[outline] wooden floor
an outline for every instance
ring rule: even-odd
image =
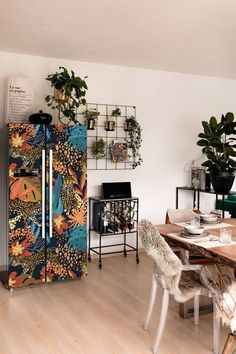
[[[147,256],[142,255],[140,264],[136,265],[134,255],[129,254],[127,258],[120,257],[104,258],[104,268],[100,271],[95,260],[89,265],[88,276],[82,280],[68,281],[52,284],[34,286],[15,290],[11,293],[0,286],[0,354],[119,354],[150,354],[156,330],[159,309],[157,304],[148,332],[144,331],[142,326],[148,300],[151,280],[151,262]],[[170,306],[168,320],[161,347],[160,354],[203,354],[212,353],[212,318],[210,314],[201,316],[199,328],[193,325],[192,319],[184,320],[178,316],[178,307],[172,299]],[[227,331],[222,330],[222,346]]]

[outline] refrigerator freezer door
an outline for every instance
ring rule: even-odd
[[[43,150],[45,147],[45,126],[26,124],[9,124],[8,133],[9,131],[9,173],[8,177],[9,183],[9,249],[9,271],[8,284],[11,288],[33,284],[41,283],[45,281],[45,241],[43,238],[42,225],[44,221],[42,217],[42,164]],[[39,173],[29,175],[25,174],[19,175],[15,174],[15,170],[22,170],[39,171]]]
[[[54,281],[72,278],[80,277],[87,271],[87,227],[86,223],[87,215],[87,191],[86,168],[87,159],[86,154],[87,143],[86,138],[86,128],[80,124],[72,126],[52,125],[46,126],[47,146],[49,161],[49,177],[48,181],[49,197],[49,218],[51,222],[49,226],[49,235],[46,246],[47,250],[47,281]]]

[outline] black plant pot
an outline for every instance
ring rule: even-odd
[[[105,123],[105,130],[108,131],[114,131],[115,129],[115,121],[111,121],[107,120]]]
[[[224,171],[220,172],[210,171],[210,178],[214,191],[218,194],[228,194],[230,191],[232,187],[235,177],[235,172],[230,172]]]
[[[91,118],[88,118],[87,123],[87,129],[90,130],[94,130],[95,128],[95,119]]]

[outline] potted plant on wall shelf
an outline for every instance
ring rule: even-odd
[[[103,139],[99,139],[99,140],[94,142],[92,148],[92,156],[96,159],[101,159],[106,157],[106,143]]]
[[[61,114],[72,122],[77,123],[76,115],[77,109],[81,104],[84,105],[86,104],[86,98],[85,100],[86,91],[88,88],[85,80],[87,76],[83,79],[76,75],[72,69],[70,74],[65,67],[58,67],[61,71],[47,76],[46,80],[50,81],[51,85],[54,89],[54,94],[46,96],[45,99],[49,107],[54,110],[58,110]]]
[[[127,143],[128,148],[131,149],[133,161],[132,166],[132,168],[135,168],[140,165],[143,161],[139,151],[141,146],[142,141],[141,134],[141,127],[137,120],[136,121],[135,117],[131,117],[126,119],[128,130],[128,135],[126,139],[125,139]]]
[[[124,124],[124,130],[128,132],[128,131],[132,130],[133,122],[134,117],[132,116],[130,117],[126,117]]]
[[[114,131],[115,129],[115,122],[114,117],[116,118],[121,115],[121,111],[120,108],[117,108],[113,110],[111,114],[111,118],[107,117],[105,124],[105,130],[110,131]]]
[[[97,119],[100,114],[97,109],[93,108],[95,109],[88,109],[84,112],[83,113],[86,121],[86,125],[88,130],[93,130],[95,129],[95,125],[97,121]]]
[[[213,187],[216,193],[221,194],[227,194],[231,190],[235,177],[236,165],[236,161],[232,158],[236,156],[235,142],[236,124],[234,120],[234,114],[229,111],[226,115],[222,115],[221,119],[219,123],[215,117],[211,117],[209,121],[202,121],[204,132],[199,134],[198,137],[201,138],[197,143],[197,145],[202,147],[203,155],[207,156],[207,160],[201,166],[207,167]]]

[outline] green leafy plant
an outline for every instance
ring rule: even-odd
[[[236,156],[236,143],[235,145],[236,138],[234,137],[236,132],[236,123],[234,120],[234,114],[229,111],[226,115],[222,115],[221,119],[219,123],[215,117],[211,117],[209,121],[202,121],[202,125],[205,132],[198,134],[198,137],[201,138],[197,143],[197,145],[202,147],[202,153],[208,158],[201,166],[207,167],[210,172],[214,171],[215,172],[223,171],[234,172],[236,169],[236,161],[232,158]]]
[[[80,104],[84,105],[86,102],[85,95],[88,88],[85,80],[87,77],[86,75],[83,79],[76,75],[72,69],[70,74],[65,67],[58,67],[62,71],[52,74],[48,75],[46,79],[51,82],[51,86],[55,89],[59,91],[59,93],[54,90],[54,95],[49,95],[45,97],[45,101],[50,108],[54,110],[58,110],[62,113],[64,117],[71,119],[73,122],[77,122],[76,117],[76,111]]]
[[[99,139],[99,140],[94,142],[92,148],[92,156],[97,159],[101,159],[106,157],[106,143],[103,139]]]
[[[141,134],[141,127],[140,125],[134,117],[131,117],[126,119],[127,126],[129,127],[128,132],[128,137],[125,139],[127,143],[128,148],[130,148],[132,152],[132,156],[134,161],[132,164],[132,167],[135,168],[143,162],[142,158],[139,151],[141,146],[142,141]]]
[[[111,114],[112,117],[116,117],[121,116],[121,112],[120,108],[117,108],[113,110]]]
[[[85,111],[83,113],[86,119],[94,119],[96,121],[98,117],[100,114],[99,110],[98,112],[97,109],[93,108],[95,109],[88,109]]]

